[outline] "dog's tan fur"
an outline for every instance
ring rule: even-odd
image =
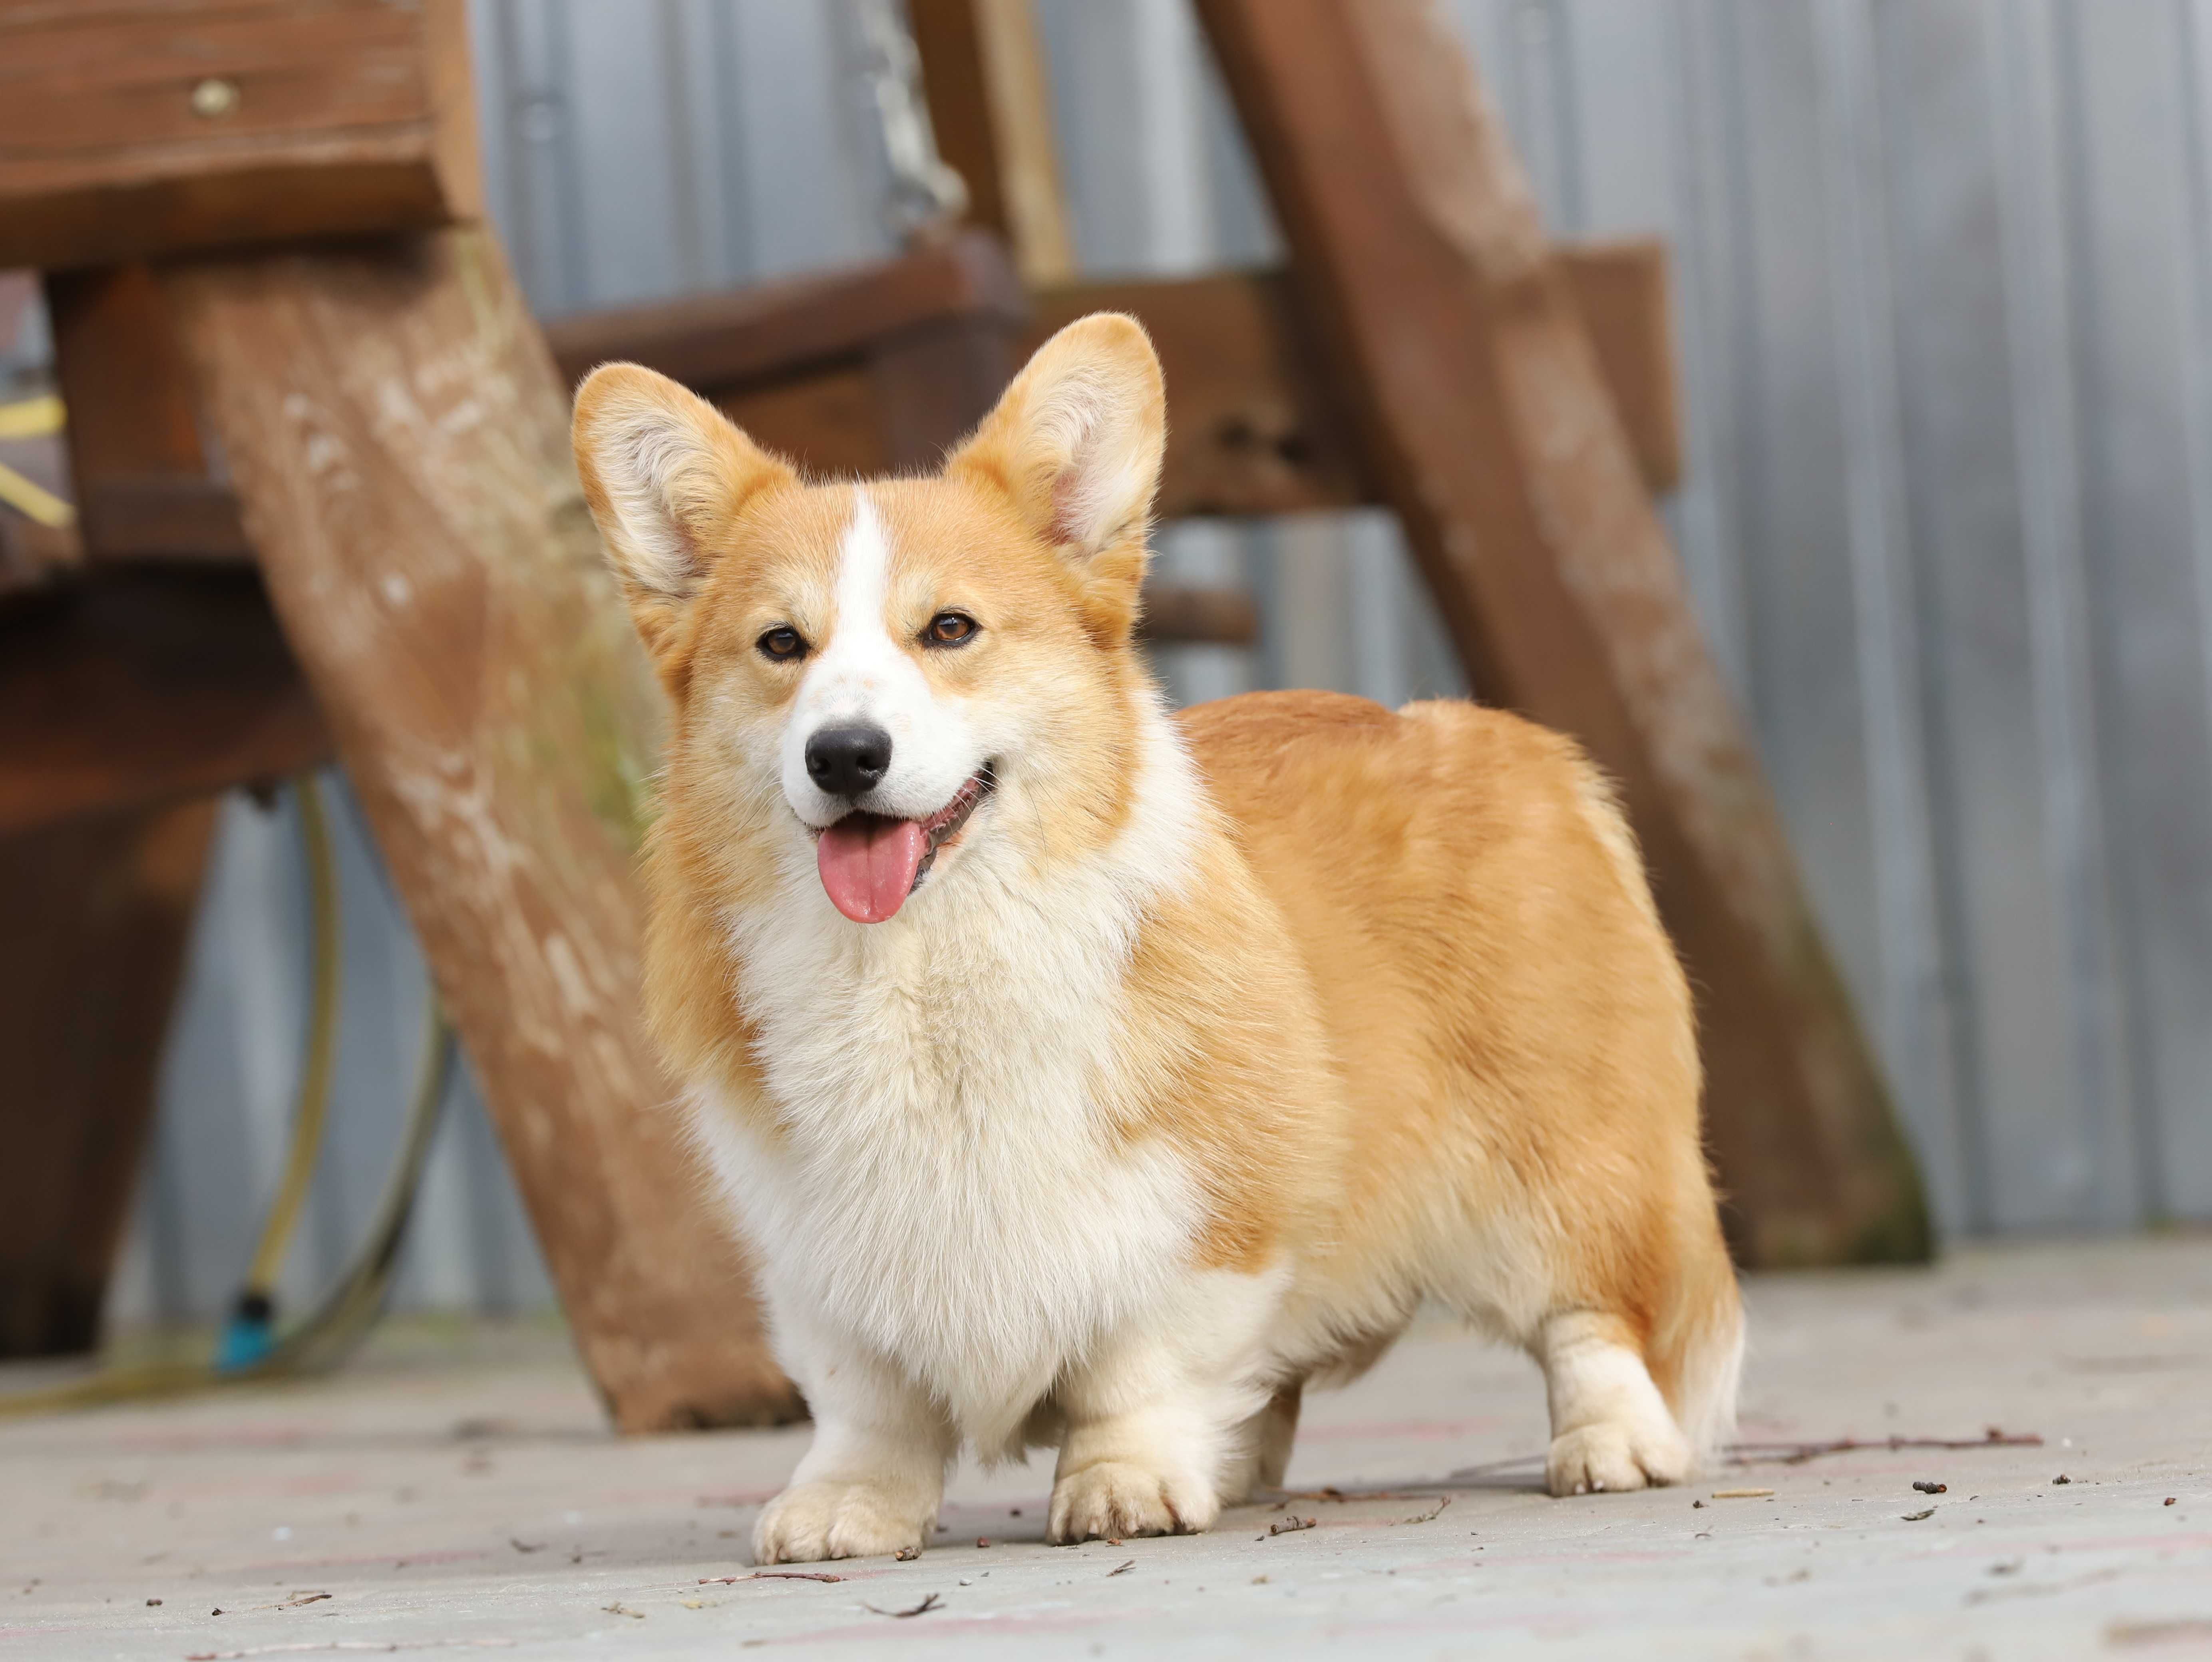
[[[1551,1390],[1555,1493],[1680,1480],[1731,1416],[1741,1320],[1698,1135],[1699,1075],[1688,992],[1608,786],[1571,742],[1505,713],[1444,701],[1390,711],[1335,694],[1257,694],[1165,716],[1132,641],[1165,409],[1150,343],[1127,318],[1091,318],[1055,337],[938,477],[808,485],[687,393],[634,366],[602,368],[578,395],[577,452],[585,486],[676,713],[650,855],[646,1006],[763,1270],[782,1357],[816,1405],[817,1446],[757,1531],[763,1561],[845,1556],[926,1544],[946,1462],[963,1442],[990,1457],[1039,1439],[1060,1444],[1050,1529],[1060,1540],[1202,1527],[1256,1482],[1279,1483],[1303,1383],[1356,1374],[1432,1298],[1534,1354]],[[781,625],[817,644],[866,626],[920,667],[909,717],[990,730],[997,788],[895,918],[852,924],[811,883],[807,834],[769,758],[805,709],[804,669],[768,662],[754,642]],[[871,557],[884,572],[881,620],[838,617],[843,571]],[[981,625],[957,653],[911,644],[948,607]],[[897,1243],[916,1231],[928,1279],[900,1303]]]

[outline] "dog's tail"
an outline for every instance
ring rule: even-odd
[[[1716,1229],[1711,1245],[1690,1254],[1670,1307],[1652,1333],[1648,1362],[1678,1426],[1691,1444],[1700,1466],[1708,1465],[1735,1429],[1738,1389],[1745,1344],[1743,1312],[1734,1271]]]

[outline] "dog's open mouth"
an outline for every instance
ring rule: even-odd
[[[817,868],[826,894],[842,913],[855,921],[873,924],[892,917],[930,870],[940,849],[957,836],[974,811],[996,785],[993,766],[988,764],[967,779],[945,806],[924,820],[903,819],[856,810],[817,833]]]

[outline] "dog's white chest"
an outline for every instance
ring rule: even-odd
[[[1162,1143],[1131,1141],[1097,1109],[1101,1085],[1120,1065],[1119,954],[1057,950],[1050,937],[1009,942],[1003,930],[981,929],[907,963],[846,931],[760,933],[747,942],[758,1060],[784,1128],[776,1147],[757,1146],[709,1102],[700,1115],[744,1227],[763,1258],[773,1299],[789,1326],[825,1320],[901,1366],[939,1398],[979,1445],[1006,1438],[1068,1362],[1174,1277],[1196,1222],[1198,1198],[1182,1163]]]

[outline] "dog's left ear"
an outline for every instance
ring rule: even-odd
[[[1099,312],[1069,324],[1039,349],[973,436],[948,462],[947,474],[1002,490],[1034,533],[1077,566],[1096,626],[1124,640],[1133,625],[1146,561],[1150,518],[1161,470],[1165,440],[1165,394],[1160,364],[1146,332],[1133,317]]]
[[[666,377],[633,363],[611,363],[593,370],[576,394],[571,434],[580,482],[631,610],[636,629],[672,693],[680,693],[684,678],[683,622],[712,564],[725,554],[747,504],[768,492],[797,484],[791,467],[761,449],[711,405]]]

